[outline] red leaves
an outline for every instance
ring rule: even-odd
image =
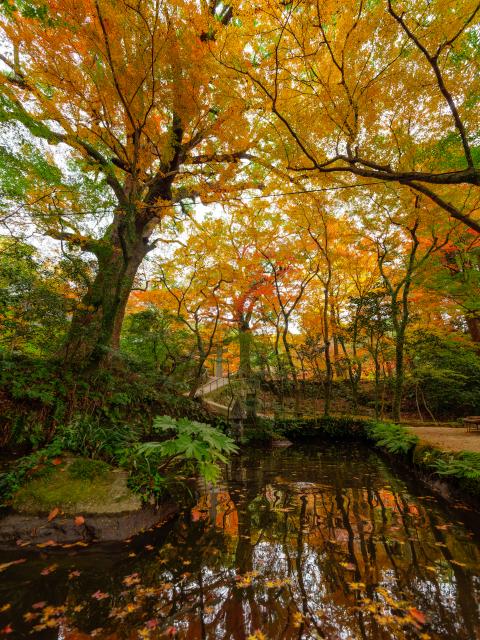
[[[420,611],[414,607],[412,607],[408,609],[409,616],[410,615],[417,624],[423,626],[426,622],[426,616]]]
[[[50,522],[57,517],[57,516],[60,512],[60,508],[56,507],[50,512],[47,519],[49,523]]]
[[[13,633],[13,629],[11,625],[7,625],[2,629],[0,631],[0,635],[7,635]]]
[[[41,571],[41,575],[47,576],[48,575],[51,573],[53,573],[58,567],[58,565],[57,564],[53,564],[45,568]]]
[[[73,570],[69,572],[68,577],[70,579],[74,579],[72,578],[79,577],[81,574],[81,572],[77,570]]]
[[[93,593],[91,597],[97,600],[102,600],[110,597],[110,594],[102,592],[99,590],[98,590],[94,593]]]
[[[82,526],[85,522],[85,518],[81,515],[77,515],[76,517],[75,515],[74,523],[76,527]]]
[[[51,462],[53,465],[57,466],[61,464],[62,464],[63,460],[61,458],[57,457],[52,459]]]

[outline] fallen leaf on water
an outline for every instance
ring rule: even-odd
[[[151,619],[147,621],[146,621],[145,625],[147,628],[148,629],[153,629],[157,628],[158,624],[158,620],[156,619]]]
[[[347,584],[349,585],[352,590],[360,590],[366,587],[365,583],[361,582],[348,582]]]
[[[467,564],[459,561],[454,560],[450,560],[451,563],[461,567],[467,567]]]
[[[45,542],[37,544],[36,546],[39,548],[44,548],[58,546],[58,543],[53,540],[50,539]]]
[[[110,597],[110,594],[102,592],[99,590],[97,590],[91,597],[97,600],[102,600]]]
[[[21,539],[17,539],[16,541],[16,545],[20,547],[24,547],[30,545],[31,543],[31,541],[25,541]]]
[[[70,579],[77,577],[81,575],[81,572],[77,570],[73,570],[69,572],[68,577]]]
[[[37,619],[41,614],[39,613],[28,612],[23,615],[23,619],[27,622],[30,622]]]
[[[350,571],[354,571],[356,570],[356,566],[354,564],[345,562],[340,562],[340,565],[346,569]]]
[[[49,522],[56,518],[59,513],[60,513],[60,509],[57,507],[55,507],[49,514],[47,519]]]
[[[41,602],[34,603],[32,606],[33,609],[41,609],[45,607],[46,606],[46,602],[44,601],[39,601]]]
[[[12,604],[8,603],[7,604],[0,606],[0,613],[1,613],[5,612],[11,608],[11,605]]]
[[[17,560],[9,562],[2,564],[0,564],[0,572],[1,572],[7,569],[8,567],[26,562],[26,559],[20,559],[18,560]]]
[[[80,526],[84,524],[85,522],[85,518],[81,515],[76,515],[74,521],[75,526]]]
[[[58,565],[57,564],[53,564],[45,568],[41,571],[41,575],[45,575],[44,576],[48,575],[53,572],[58,568]]]
[[[13,633],[13,629],[10,624],[1,629],[0,632],[0,634],[5,635]]]
[[[124,578],[122,582],[127,586],[132,586],[136,584],[139,584],[140,582],[139,574],[137,573],[132,573],[134,574],[129,575]]]
[[[408,608],[408,612],[413,619],[420,625],[424,625],[426,622],[426,616],[420,611],[414,607]]]

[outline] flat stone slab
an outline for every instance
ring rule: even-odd
[[[82,546],[86,543],[97,541],[107,542],[124,540],[142,531],[162,523],[178,512],[178,506],[172,502],[162,504],[157,508],[150,505],[134,511],[112,514],[82,514],[81,518],[63,515],[59,515],[48,522],[48,514],[40,515],[34,515],[18,513],[9,514],[0,520],[0,546],[31,546],[39,545],[46,547],[68,544]]]

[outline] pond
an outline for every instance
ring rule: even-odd
[[[232,459],[221,484],[199,496],[195,508],[121,545],[92,545],[88,548],[0,550],[0,633],[10,638],[81,639],[149,638],[262,640],[294,639],[472,639],[480,637],[479,597],[480,593],[480,517],[463,504],[448,506],[367,448],[359,446],[318,443],[271,451],[253,450]]]

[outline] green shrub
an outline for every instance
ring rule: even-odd
[[[367,425],[366,430],[367,437],[378,447],[383,448],[390,453],[408,455],[414,448],[418,442],[418,437],[399,425],[376,422],[372,422]]]
[[[29,455],[20,458],[10,470],[0,474],[0,507],[4,507],[9,504],[13,496],[18,490],[26,479],[48,473],[53,470],[56,459],[62,451],[62,443],[59,439],[55,439],[50,445]]]
[[[58,428],[57,437],[62,441],[64,449],[84,457],[94,459],[101,458],[112,462],[120,454],[121,450],[138,441],[141,435],[141,430],[134,425],[121,424],[117,425],[110,425],[107,420],[102,423],[99,417],[91,416],[77,416],[67,426]]]

